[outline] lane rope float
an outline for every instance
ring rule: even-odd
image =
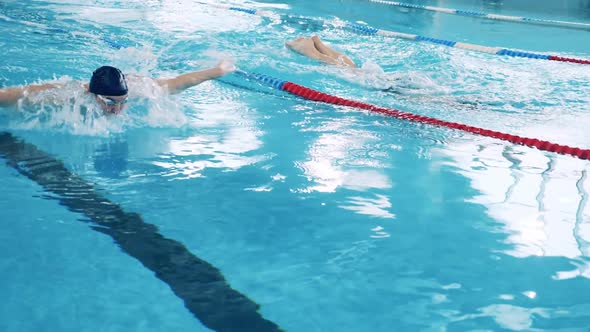
[[[247,79],[251,79],[272,87],[298,96],[308,100],[343,106],[352,107],[390,116],[398,119],[464,131],[470,133],[506,141],[514,144],[537,148],[539,150],[574,156],[581,159],[590,160],[590,149],[585,149],[558,144],[534,138],[523,137],[482,128],[438,119],[374,105],[347,99],[328,94],[294,83],[275,78],[264,74],[252,73],[241,70],[237,70],[235,74]]]
[[[590,24],[586,23],[578,22],[555,20],[542,19],[525,17],[493,14],[482,12],[439,7],[419,5],[400,2],[377,0],[367,0],[370,2],[406,8],[417,9],[439,12],[443,13],[475,17],[479,18],[504,21],[528,23],[534,24],[553,25],[573,28],[590,29]]]
[[[351,23],[339,24],[335,24],[328,22],[323,22],[335,28],[348,30],[361,35],[377,35],[385,37],[399,38],[409,40],[425,42],[472,51],[480,52],[502,56],[506,56],[531,59],[536,59],[590,65],[590,60],[581,58],[561,57],[563,56],[541,54],[523,50],[511,49],[500,47],[493,47],[468,43],[454,41],[418,35],[378,29],[365,24]],[[274,18],[280,16],[271,12],[248,8],[238,7],[227,5],[209,4],[201,2],[197,3],[217,8],[246,13],[247,14],[270,18]]]

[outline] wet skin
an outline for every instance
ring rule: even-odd
[[[128,95],[118,96],[95,95],[95,99],[106,114],[119,114],[124,108],[128,98]]]

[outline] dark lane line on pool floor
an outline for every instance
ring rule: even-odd
[[[7,132],[0,132],[0,157],[5,158],[8,165],[38,184],[47,191],[56,195],[55,200],[73,212],[82,214],[88,218],[81,221],[90,223],[92,229],[110,236],[123,251],[136,259],[168,285],[176,295],[182,299],[188,310],[208,328],[221,332],[260,332],[283,331],[278,325],[264,318],[258,311],[259,305],[230,286],[217,268],[192,254],[182,243],[165,237],[158,232],[157,226],[144,222],[139,214],[126,212],[117,204],[101,196],[93,185],[67,169],[63,163],[35,146],[20,139]]]

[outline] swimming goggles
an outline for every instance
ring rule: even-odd
[[[127,95],[124,99],[118,100],[114,100],[110,98],[102,96],[97,94],[98,99],[102,102],[107,106],[113,106],[126,104],[128,100],[128,99]]]

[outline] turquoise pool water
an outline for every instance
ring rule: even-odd
[[[76,105],[0,110],[1,143],[0,259],[0,331],[465,331],[470,330],[513,331],[550,330],[586,331],[590,326],[590,223],[588,162],[470,134],[403,121],[348,108],[309,102],[231,74],[168,98],[149,92],[118,118],[81,117]],[[589,31],[494,21],[396,8],[364,1],[242,2],[237,6],[273,12],[270,19],[190,1],[41,1],[0,3],[1,87],[51,80],[87,80],[96,67],[110,63],[129,73],[164,78],[213,65],[221,58],[233,58],[239,68],[287,80],[339,96],[437,118],[589,149],[590,68],[582,65],[497,56],[407,40],[361,35],[337,27],[344,22],[362,22],[380,29],[590,60]],[[420,1],[433,6],[590,23],[588,2],[521,1],[517,6],[502,1]],[[335,48],[350,55],[362,68],[356,71],[321,65],[284,49],[284,41],[316,33]],[[205,279],[203,271],[173,270],[196,257],[211,266],[205,272],[218,271],[227,283],[206,280],[198,291],[182,292],[184,282]],[[261,317],[234,321],[227,304],[212,295],[220,289],[237,291],[249,300],[243,311]],[[106,220],[109,216],[127,223],[117,234]],[[202,311],[191,309],[186,300],[196,299]],[[46,166],[54,176],[34,176]],[[275,327],[252,327],[262,320]]]

